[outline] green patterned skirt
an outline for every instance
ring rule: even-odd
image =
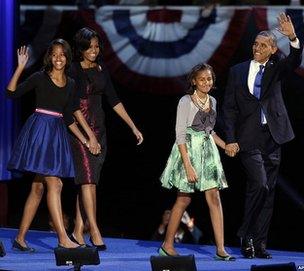
[[[177,144],[174,144],[165,168],[160,178],[163,187],[170,189],[175,186],[180,192],[191,193],[196,191],[194,190],[205,191],[214,188],[222,189],[228,187],[222,166],[218,149],[214,141],[212,136],[202,131],[195,131],[191,128],[187,128],[186,140],[186,144],[191,163],[195,170],[198,177],[197,182],[193,183],[188,182],[185,170]]]

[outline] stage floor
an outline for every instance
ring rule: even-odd
[[[6,256],[0,258],[0,270],[19,270],[38,271],[47,270],[51,271],[60,270],[71,270],[70,266],[56,266],[53,249],[57,244],[57,240],[54,233],[41,231],[29,231],[27,239],[29,244],[38,251],[34,253],[29,253],[19,252],[11,249],[11,240],[16,236],[16,229],[0,228],[0,239],[3,243],[6,251]],[[124,239],[108,238],[104,238],[108,248],[106,252],[99,252],[101,264],[97,266],[83,266],[80,270],[87,271],[93,270],[116,271],[151,271],[150,258],[151,255],[157,255],[156,251],[160,244],[159,242]],[[293,252],[270,250],[274,258],[270,260],[254,259],[251,260],[242,258],[239,252],[239,248],[227,248],[230,253],[238,258],[235,262],[225,262],[213,260],[215,246],[193,245],[178,245],[177,248],[182,255],[194,254],[198,271],[249,271],[252,264],[258,265],[275,264],[294,262],[299,270],[304,270],[304,252]]]

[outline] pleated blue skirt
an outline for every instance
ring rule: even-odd
[[[22,129],[14,146],[7,168],[12,171],[32,172],[47,176],[68,177],[74,177],[74,167],[69,139],[65,123],[62,117],[54,116],[42,113],[34,112],[28,119]]]

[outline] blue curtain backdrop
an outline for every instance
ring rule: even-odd
[[[9,171],[6,170],[7,163],[10,156],[11,150],[16,134],[19,122],[17,113],[18,109],[16,102],[5,98],[5,89],[9,79],[12,74],[14,66],[15,48],[16,18],[19,13],[16,1],[14,0],[0,0],[0,31],[1,35],[0,42],[0,111],[0,181],[3,181],[11,179],[11,175]]]

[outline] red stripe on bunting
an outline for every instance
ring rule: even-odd
[[[214,68],[216,73],[220,73],[226,71],[227,68],[231,59],[238,47],[241,39],[246,28],[251,11],[251,9],[242,9],[238,10],[236,9],[233,16],[231,20],[228,28],[219,46],[211,57],[208,62]]]
[[[169,23],[180,22],[182,14],[181,10],[174,10],[168,9],[164,7],[165,8],[160,9],[150,10],[148,10],[147,15],[147,20],[151,22],[160,23]]]
[[[255,23],[259,31],[261,31],[268,30],[267,13],[267,9],[265,8],[253,8],[252,12],[253,14],[254,20],[255,18]]]

